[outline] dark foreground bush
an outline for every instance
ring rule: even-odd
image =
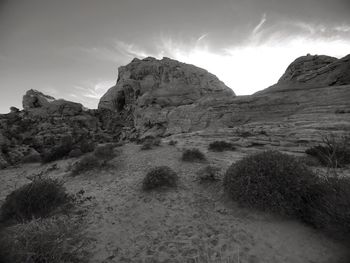
[[[73,164],[71,172],[72,172],[72,175],[77,175],[84,172],[97,168],[101,166],[101,162],[100,161],[96,156],[92,154],[88,154],[88,155],[83,156],[80,160]]]
[[[149,171],[143,181],[142,188],[145,190],[150,190],[158,187],[165,186],[171,187],[176,186],[176,185],[178,178],[176,173],[170,168],[166,166],[159,166],[161,167],[156,167]]]
[[[205,161],[206,159],[204,154],[199,150],[194,148],[195,149],[187,149],[183,152],[182,156],[182,160],[185,161],[189,162],[200,161]]]
[[[2,219],[4,220],[15,219],[20,221],[29,220],[33,218],[44,217],[48,215],[59,206],[69,201],[69,198],[62,184],[56,180],[50,179],[37,179],[32,182],[14,191],[7,196],[1,208]]]
[[[318,181],[318,183],[313,186],[306,201],[308,212],[305,216],[304,220],[317,228],[321,229],[334,237],[342,239],[346,239],[350,240],[350,178],[345,178],[333,177],[331,178],[324,178]]]
[[[350,137],[346,136],[341,137],[337,138],[333,135],[329,135],[331,136],[326,136],[322,138],[323,141],[322,145],[318,145],[310,148],[305,151],[308,154],[317,158],[324,166],[336,168],[338,167],[342,167],[350,163]]]
[[[230,166],[225,175],[224,182],[224,187],[231,196],[240,203],[247,206],[275,212],[288,215],[303,217],[306,197],[310,187],[316,182],[317,178],[306,166],[295,158],[291,156],[274,151],[266,151],[245,158]]]
[[[8,228],[2,231],[0,238],[0,263],[64,263],[62,262],[70,263],[87,262],[86,253],[82,251],[81,247],[85,240],[84,238],[80,233],[82,226],[65,218],[58,219],[54,218],[49,218],[47,219],[40,219],[34,220],[26,224],[19,224]]]
[[[215,141],[209,144],[209,150],[219,152],[226,151],[235,150],[235,148],[233,144],[229,142],[223,141]]]

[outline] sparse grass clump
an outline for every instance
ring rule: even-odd
[[[323,144],[318,145],[310,148],[305,151],[308,154],[315,157],[319,160],[321,164],[328,167],[337,168],[343,167],[348,164],[350,164],[350,136],[345,136],[337,138],[333,135],[332,135],[322,137]]]
[[[83,156],[80,160],[73,164],[71,172],[72,172],[72,175],[78,175],[84,172],[97,168],[101,166],[101,162],[100,161],[96,156],[92,154],[88,154],[88,155]]]
[[[46,219],[37,219],[25,224],[19,224],[10,227],[2,231],[0,238],[0,262],[5,263],[63,263],[61,262],[71,263],[86,262],[86,254],[81,250],[82,245],[85,241],[84,237],[80,234],[81,226],[77,223],[63,218],[59,219],[55,218],[50,218]]]
[[[156,167],[149,171],[143,181],[142,186],[143,190],[149,190],[163,186],[173,187],[176,186],[178,178],[177,174],[170,168],[166,166],[158,166],[160,167]]]
[[[209,144],[209,150],[219,152],[226,151],[235,150],[235,148],[233,144],[229,142],[223,141],[215,141]]]
[[[198,178],[199,182],[203,183],[204,182],[214,182],[219,180],[220,172],[220,168],[210,165],[207,166],[199,170],[197,173]]]
[[[207,160],[206,159],[205,155],[198,149],[194,148],[192,149],[187,149],[183,152],[182,156],[182,160],[188,162],[203,161]]]
[[[224,182],[224,187],[233,199],[244,205],[287,215],[302,217],[304,212],[305,198],[310,188],[318,178],[308,168],[307,166],[294,157],[275,151],[266,151],[261,153],[256,154],[246,157],[230,166],[225,175]]]
[[[69,198],[62,184],[56,180],[50,179],[44,179],[40,178],[35,180],[32,182],[19,188],[8,195],[5,200],[5,201],[1,207],[2,220],[7,220],[14,219],[20,221],[30,220],[31,218],[45,217],[58,207],[68,202]]]

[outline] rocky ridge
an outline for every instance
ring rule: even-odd
[[[350,133],[350,55],[340,59],[324,56],[307,56],[297,58],[288,68],[285,73],[275,85],[250,96],[235,96],[234,92],[216,77],[205,70],[167,58],[160,60],[153,58],[135,59],[129,64],[120,68],[116,85],[108,90],[101,99],[97,110],[86,110],[81,104],[63,100],[59,100],[35,90],[30,90],[23,96],[23,111],[12,109],[9,114],[0,115],[0,168],[21,162],[27,155],[40,155],[61,142],[64,137],[71,136],[73,145],[78,145],[83,138],[95,143],[142,139],[148,136],[158,136],[176,138],[198,137],[205,142],[218,138],[230,140],[240,147],[275,148],[286,151],[303,152],[304,148],[320,141],[322,133]]]

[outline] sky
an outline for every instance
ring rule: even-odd
[[[350,0],[164,0],[0,0],[0,113],[8,113],[10,105],[21,108],[22,97],[28,89],[36,89],[52,96],[78,102],[89,108],[96,108],[100,97],[116,82],[119,66],[126,65],[135,57],[141,58],[152,56],[157,58],[168,57],[204,68],[217,76],[238,95],[247,95],[263,89],[277,82],[289,64],[298,57],[308,53],[329,55],[340,58],[350,53]]]

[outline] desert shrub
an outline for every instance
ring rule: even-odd
[[[81,141],[77,143],[77,147],[81,150],[82,153],[86,153],[94,151],[95,147],[96,147],[95,143],[86,139],[82,139]]]
[[[343,238],[350,240],[350,179],[343,177],[327,177],[320,180],[310,189],[307,200],[306,198],[307,210],[304,220],[308,223],[312,224],[313,226],[326,232],[334,237]]]
[[[153,148],[155,146],[160,146],[161,142],[161,139],[160,138],[148,137],[144,139],[142,143],[141,150],[149,150]]]
[[[36,153],[31,153],[27,155],[22,158],[22,163],[32,163],[41,162],[42,160],[40,154]]]
[[[178,178],[176,173],[170,168],[166,166],[160,166],[154,168],[147,173],[144,179],[142,184],[142,188],[145,190],[150,190],[158,187],[165,186],[171,187],[176,186],[176,185]]]
[[[318,145],[310,148],[305,151],[308,154],[315,157],[325,166],[336,168],[338,167],[342,167],[350,163],[350,136],[345,136],[338,138],[332,135],[322,137],[323,144]]]
[[[220,172],[220,168],[210,165],[207,166],[201,169],[196,173],[198,177],[196,178],[200,181],[198,182],[210,182],[217,181],[219,180]]]
[[[204,161],[206,160],[205,155],[198,149],[195,148],[191,149],[187,149],[183,152],[182,156],[182,160],[185,161],[189,162],[200,161]]]
[[[175,146],[178,142],[174,140],[170,140],[169,143],[170,146]]]
[[[76,149],[72,149],[69,154],[68,157],[72,158],[79,157],[83,155],[83,152],[78,148],[74,148]]]
[[[5,263],[30,263],[60,263],[64,262],[71,263],[86,262],[86,253],[80,248],[87,241],[81,233],[81,225],[64,218],[59,219],[55,218],[48,218],[46,219],[37,219],[25,224],[19,224],[10,227],[2,231],[0,238],[0,262]]]
[[[114,151],[114,145],[112,144],[104,144],[106,145],[101,145],[96,147],[93,153],[97,158],[102,160],[104,161],[108,161],[114,158],[116,155]]]
[[[144,143],[143,141],[141,148],[139,149],[144,150],[149,150],[153,148],[153,143],[150,141],[145,141]]]
[[[61,145],[52,148],[48,151],[43,152],[41,157],[43,162],[46,163],[52,162],[63,158],[69,155],[70,151],[72,150],[71,146],[65,146]]]
[[[220,152],[225,151],[234,150],[235,148],[233,144],[229,142],[223,141],[215,141],[209,144],[209,150],[214,151]]]
[[[99,159],[94,155],[92,154],[88,154],[81,158],[80,160],[73,164],[71,171],[73,175],[77,175],[84,172],[91,170],[95,168],[100,167],[101,164]]]
[[[48,215],[59,206],[68,202],[69,198],[62,184],[56,180],[50,179],[49,178],[45,179],[40,178],[35,180],[32,182],[19,188],[11,193],[6,197],[5,201],[1,207],[2,220],[15,219],[21,221],[39,217],[44,217]]]
[[[305,197],[311,185],[313,185],[317,178],[308,168],[307,166],[294,157],[275,151],[267,151],[246,157],[230,166],[226,172],[224,180],[224,186],[226,190],[231,196],[235,200],[241,204],[251,207],[255,207],[263,210],[267,210],[282,214],[303,217]]]

